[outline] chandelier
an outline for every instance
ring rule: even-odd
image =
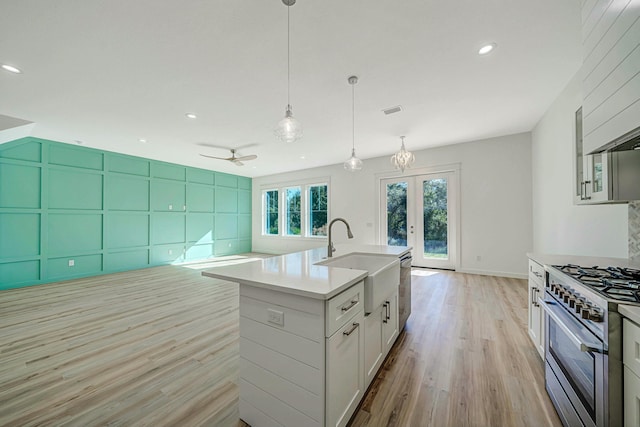
[[[391,162],[395,168],[400,170],[403,173],[406,169],[411,167],[415,160],[415,156],[411,152],[407,151],[404,144],[404,140],[405,136],[401,136],[401,149],[391,157]]]

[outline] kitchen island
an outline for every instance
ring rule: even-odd
[[[392,291],[381,304],[365,316],[364,304],[365,294],[364,280],[370,273],[363,270],[317,265],[326,261],[327,248],[320,248],[204,271],[202,275],[239,283],[240,306],[240,418],[253,427],[272,426],[343,426],[347,424],[398,335],[398,309],[399,257],[409,252],[411,248],[368,245],[336,245],[334,260],[352,254],[372,254],[388,258],[389,268],[398,268]]]

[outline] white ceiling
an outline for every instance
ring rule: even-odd
[[[414,150],[531,130],[581,64],[579,0],[300,0],[291,9],[291,100],[294,116],[304,125],[304,140],[288,146],[275,140],[273,130],[286,108],[286,8],[280,0],[82,0],[2,0],[0,4],[0,63],[14,65],[24,72],[18,75],[0,69],[0,114],[36,123],[31,135],[71,143],[81,141],[86,146],[248,176],[257,176],[342,162],[351,155],[351,89],[346,77],[355,74],[360,79],[356,87],[356,153],[362,159],[392,154],[400,145],[399,135],[406,135],[407,149]],[[227,150],[198,144],[240,148],[239,155],[256,154],[260,157],[242,167],[201,157],[198,153],[226,157]],[[476,55],[479,46],[496,41],[498,48],[487,56]],[[401,104],[405,111],[386,117],[380,110]],[[185,112],[196,112],[198,120],[186,119]]]

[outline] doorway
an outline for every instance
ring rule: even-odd
[[[381,243],[393,246],[412,246],[413,266],[455,270],[457,258],[458,210],[458,171],[447,171],[421,174],[405,177],[385,178],[380,181],[381,220],[380,229]]]

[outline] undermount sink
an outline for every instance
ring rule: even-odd
[[[400,263],[398,258],[381,255],[355,253],[329,259],[316,263],[316,264],[331,267],[346,268],[367,271],[368,274],[364,280],[364,307],[365,313],[370,313],[381,304],[393,291],[399,285],[400,271]]]

